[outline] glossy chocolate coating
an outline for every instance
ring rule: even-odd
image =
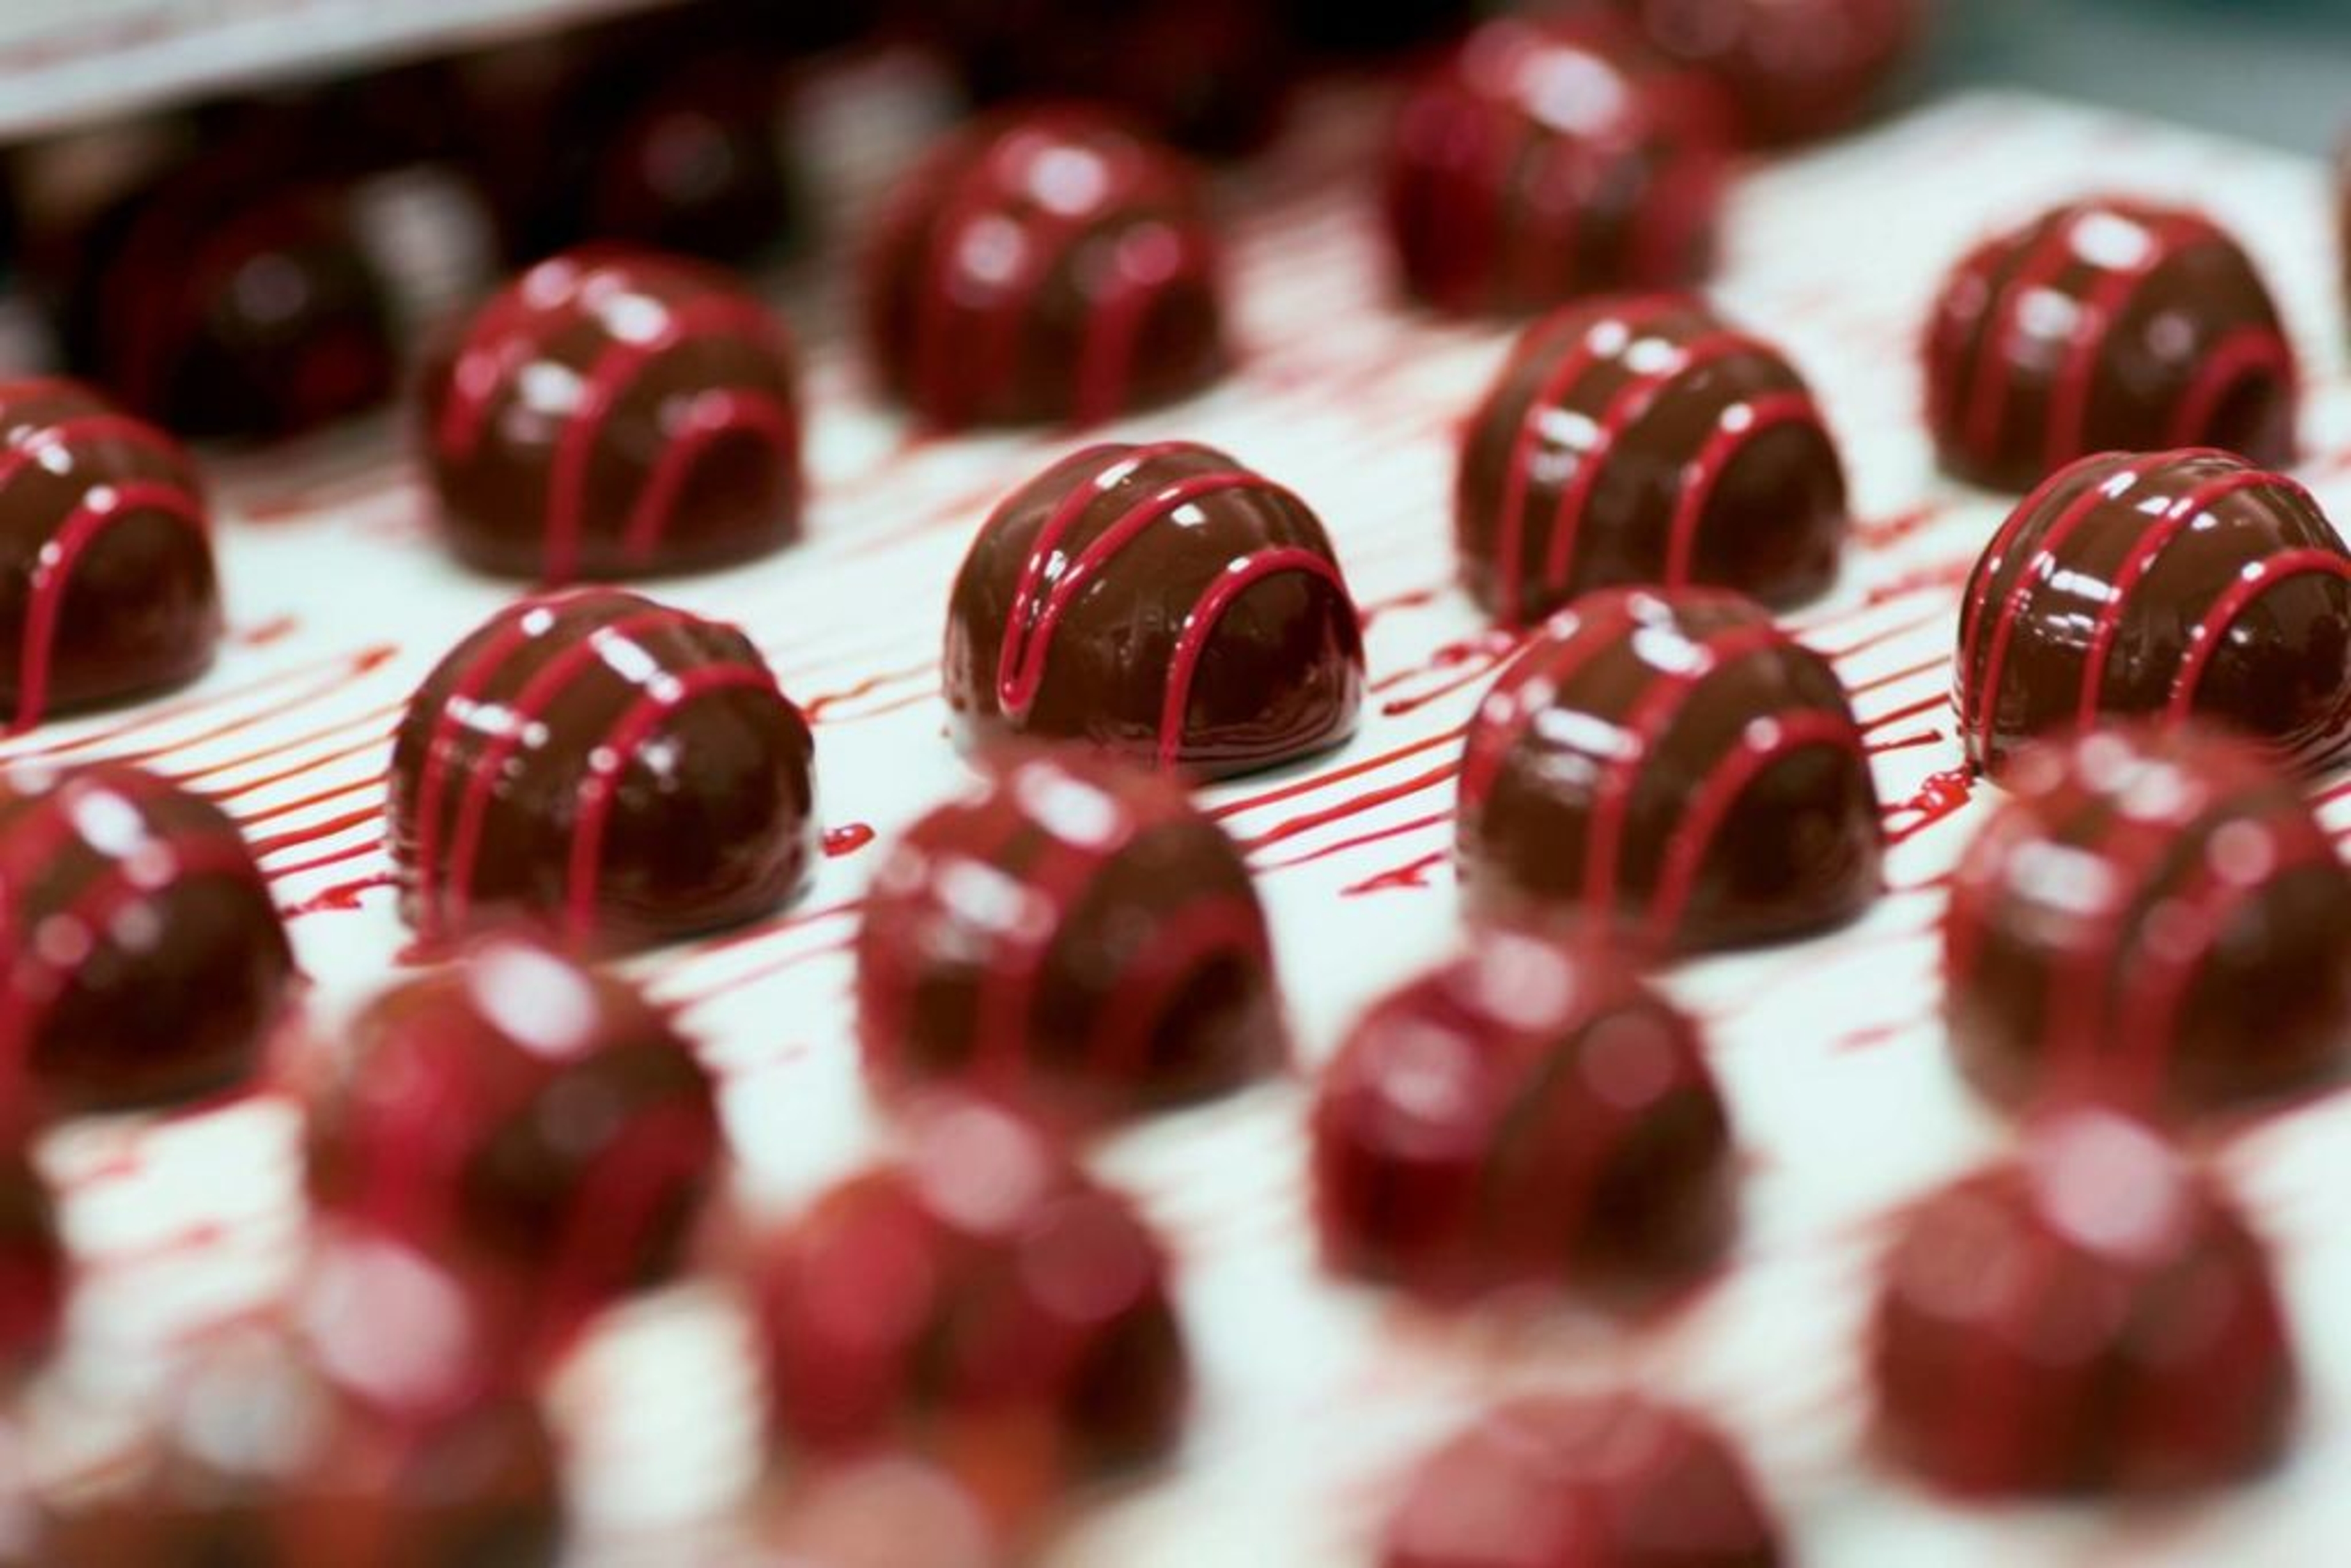
[[[1287,1049],[1264,915],[1237,848],[1173,780],[1067,748],[1017,751],[994,758],[979,792],[939,807],[911,828],[875,873],[856,945],[859,1031],[869,1069],[887,1085],[947,1077],[995,1094],[1039,1099],[1085,1116],[1136,1110],[1225,1091],[1280,1064]],[[976,880],[1017,890],[1029,915],[1010,925],[967,897]]]
[[[1591,589],[1635,583],[1722,585],[1781,605],[1815,595],[1832,583],[1848,521],[1845,477],[1837,447],[1804,381],[1777,349],[1732,327],[1697,299],[1666,294],[1565,307],[1526,329],[1466,428],[1455,495],[1455,539],[1464,582],[1479,603],[1508,625],[1530,625]]]
[[[489,299],[424,380],[422,433],[445,538],[462,559],[484,570],[552,581],[692,570],[738,561],[778,548],[798,537],[801,514],[800,425],[794,350],[782,323],[737,281],[702,265],[657,255],[596,248],[542,261]]]
[[[28,1078],[34,1100],[50,1113],[122,1110],[187,1100],[244,1081],[255,1071],[286,1001],[295,968],[284,929],[261,873],[235,824],[214,805],[126,763],[102,763],[59,769],[20,765],[0,781],[0,951],[9,955],[0,984],[0,1060]]]
[[[1698,1416],[1633,1393],[1528,1395],[1492,1408],[1433,1454],[1411,1480],[1386,1531],[1381,1568],[1775,1568],[1783,1559],[1776,1525],[1737,1451]]]
[[[69,1266],[51,1197],[26,1149],[18,1142],[0,1152],[0,1372],[28,1365],[44,1356],[57,1340],[64,1318]]]
[[[150,424],[123,414],[76,382],[42,380],[0,383],[0,708],[17,730],[32,727],[49,713],[124,698],[193,680],[212,664],[222,618],[205,502],[193,466],[174,442]]]
[[[339,1227],[393,1239],[501,1288],[498,1308],[519,1315],[492,1326],[532,1348],[550,1347],[616,1294],[674,1274],[724,1155],[713,1081],[668,1019],[623,980],[584,969],[535,944],[493,940],[465,957],[385,994],[358,1018],[331,1077],[311,1097],[308,1169],[312,1203]]]
[[[398,374],[391,308],[384,284],[355,233],[347,188],[329,180],[305,179],[299,161],[277,162],[266,152],[233,149],[173,166],[101,213],[72,244],[63,277],[60,326],[70,362],[127,409],[186,438],[268,441],[300,434],[369,411],[390,398]]]
[[[1085,108],[1052,108],[991,115],[954,132],[896,186],[880,215],[864,265],[870,355],[885,388],[927,424],[950,431],[977,424],[1060,422],[1084,425],[1195,392],[1225,371],[1220,248],[1195,173],[1181,158],[1104,113]]]
[[[606,947],[640,946],[733,924],[769,911],[801,888],[816,859],[811,732],[743,632],[617,590],[591,590],[521,601],[498,613],[457,645],[416,691],[399,731],[389,781],[388,815],[405,915],[428,946],[512,924],[544,926],[568,943]]]
[[[1656,49],[1720,82],[1734,110],[1741,141],[1752,145],[1777,145],[1811,140],[1848,129],[1880,104],[1891,79],[1915,53],[1928,26],[1928,0],[1617,0]]]
[[[2036,1129],[2020,1159],[1961,1179],[1909,1210],[1893,1244],[1876,1305],[1870,1350],[1879,1437],[1893,1457],[1932,1484],[1960,1495],[1991,1497],[2125,1491],[2158,1495],[2241,1478],[2270,1464],[2286,1443],[2297,1380],[2284,1313],[2262,1244],[2214,1185],[2140,1125],[2102,1112],[2075,1112]]]
[[[1944,926],[1947,1014],[1955,1057],[1972,1081],[2003,1102],[2094,1095],[2147,1112],[2197,1110],[2304,1084],[2338,1064],[2351,1030],[2351,877],[2300,792],[2252,746],[2208,730],[2106,729],[2024,754],[2005,780],[2012,795],[1961,859]]]
[[[1355,1026],[1323,1077],[1311,1121],[1311,1172],[1324,1254],[1334,1267],[1439,1297],[1458,1297],[1528,1284],[1651,1285],[1711,1261],[1729,1232],[1733,1201],[1730,1127],[1696,1027],[1632,974],[1619,956],[1513,932],[1485,932],[1470,953],[1384,997]]]
[[[794,1439],[820,1451],[863,1450],[894,1436],[943,1454],[1045,1457],[1053,1473],[1071,1479],[1156,1458],[1172,1445],[1182,1421],[1189,1385],[1186,1352],[1169,1293],[1169,1265],[1160,1242],[1123,1197],[1096,1184],[1031,1124],[976,1101],[929,1106],[909,1128],[909,1161],[853,1176],[822,1194],[793,1226],[770,1239],[750,1264],[755,1321],[768,1354],[778,1425]]]
[[[1479,27],[1413,89],[1397,119],[1387,157],[1384,214],[1400,279],[1413,298],[1447,313],[1527,314],[1584,294],[1677,287],[1698,279],[1712,267],[1717,214],[1727,172],[1719,105],[1708,86],[1663,61],[1607,17],[1583,14],[1567,19],[1504,18]]]
[[[1283,117],[1296,61],[1274,7],[1257,0],[1131,0],[1107,6],[1086,0],[933,0],[922,8],[924,25],[950,57],[968,97],[982,105],[1014,100],[1094,100],[1135,117],[1177,144],[1209,154],[1234,155],[1255,150],[1270,139]]]
[[[2100,453],[2199,446],[2226,448],[2270,469],[2291,465],[2297,451],[2298,367],[2271,294],[2237,241],[2200,214],[2117,198],[2065,204],[1980,246],[1951,272],[1932,314],[1924,350],[1929,421],[1944,467],[1956,476],[1996,489],[2024,492],[2075,459]]]
[[[1016,737],[1081,741],[1104,752],[1207,779],[1259,769],[1328,748],[1353,733],[1364,689],[1360,619],[1320,520],[1301,498],[1217,450],[1186,442],[1090,446],[1063,459],[1004,500],[981,528],[954,585],[943,660],[944,688],[958,740],[969,748]]]
[[[504,1386],[432,1391],[428,1403],[408,1404],[409,1390],[366,1389],[348,1378],[360,1365],[376,1380],[422,1354],[419,1336],[444,1325],[394,1317],[392,1304],[440,1309],[442,1301],[404,1291],[371,1311],[349,1302],[345,1311],[378,1335],[407,1336],[401,1348],[337,1365],[336,1354],[279,1331],[246,1333],[204,1354],[196,1365],[141,1412],[126,1459],[73,1491],[46,1499],[37,1528],[40,1563],[54,1568],[553,1568],[560,1557],[562,1526],[558,1454],[531,1399]]]
[[[2063,470],[2022,503],[1994,535],[1967,582],[1959,629],[1954,703],[1971,764],[1996,776],[2028,741],[2124,716],[2175,725],[2195,715],[2240,727],[2307,768],[2321,766],[2351,741],[2351,555],[2316,504],[2296,482],[2215,450],[2095,456]]]
[[[1471,724],[1465,746],[1458,815],[1458,869],[1470,908],[1485,913],[1617,925],[1635,949],[1657,955],[1775,940],[1816,931],[1860,914],[1878,891],[1882,838],[1878,800],[1847,698],[1828,662],[1778,630],[1759,605],[1721,590],[1602,590],[1553,618],[1499,677]]]

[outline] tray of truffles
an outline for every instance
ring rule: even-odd
[[[481,145],[364,93],[200,113],[117,192],[27,204],[17,279],[34,350],[0,389],[0,1034],[12,1071],[0,1162],[1,1524],[25,1563],[1005,1568],[1018,1563],[1505,1568],[2330,1562],[2351,1522],[2351,1247],[2331,1206],[2350,1180],[2351,830],[2351,424],[2336,174],[2292,156],[2022,96],[1887,102],[1922,10],[1854,1],[1801,8],[1640,6],[1461,26],[1437,5],[1380,24],[1316,5],[1074,8],[1030,50],[944,6],[931,38],[807,63],[726,30],[721,9],[430,67],[434,82],[523,81]],[[430,165],[433,200],[383,200],[387,168]]]

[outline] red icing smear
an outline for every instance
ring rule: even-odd
[[[288,921],[323,913],[353,911],[360,907],[366,894],[378,890],[397,887],[397,878],[393,873],[382,872],[362,878],[332,885],[293,905],[281,908],[281,915]]]
[[[1447,862],[1450,852],[1437,851],[1342,888],[1342,896],[1354,898],[1385,892],[1428,888],[1432,885],[1431,875]]]
[[[1833,663],[1840,663],[1929,627],[1945,623],[1949,614],[1948,610],[1938,607],[1923,614],[1902,621],[1863,636],[1848,643],[1832,648],[1815,647],[1815,651]],[[1861,611],[1837,617],[1816,625],[1804,628],[1802,634],[1807,640],[1818,632],[1831,629],[1869,612],[1870,606]]]
[[[247,829],[294,815],[311,808],[366,791],[381,789],[384,779],[379,775],[360,778],[235,816],[239,827]],[[381,814],[380,806],[355,814],[354,821],[370,820]],[[331,830],[308,827],[294,831],[298,835]]]
[[[1860,730],[1864,735],[1873,734],[1892,725],[1944,708],[1951,702],[1949,694],[1938,692],[1933,695],[1884,712],[1860,723]]]
[[[1929,502],[1882,518],[1858,521],[1852,526],[1852,536],[1855,543],[1865,549],[1889,549],[1907,540],[1938,522],[1945,514],[1945,508],[1938,503]]]
[[[1288,869],[1324,860],[1370,844],[1381,842],[1434,827],[1451,823],[1452,812],[1445,811],[1415,818],[1408,821],[1347,838],[1283,859],[1262,862],[1255,869],[1266,873]]]
[[[106,746],[118,760],[143,763],[248,730],[329,696],[389,662],[399,651],[392,644],[381,644],[274,673],[230,688],[156,706],[111,726],[66,739],[25,747],[9,753],[8,761],[56,758]],[[322,668],[329,672],[296,694],[193,734],[177,737],[162,746],[112,753],[110,743],[152,729],[173,720],[207,713],[240,700],[319,675]]]
[[[867,676],[841,690],[819,695],[801,706],[802,717],[812,727],[831,722],[834,709],[870,695],[883,687],[912,679],[935,675],[938,667],[935,659]],[[876,706],[861,716],[889,711],[899,704],[893,703]]]
[[[287,831],[251,840],[256,857],[265,857],[291,849],[316,843],[355,828],[380,822],[381,815],[381,808],[366,808]],[[378,780],[369,779],[353,788],[373,786]]]
[[[1855,697],[1869,695],[1931,672],[1945,668],[1950,662],[1948,653],[1937,655],[1848,686],[1848,695]]]
[[[697,1009],[807,964],[852,954],[855,946],[854,936],[845,936],[760,963],[742,972],[704,986],[681,988],[664,999],[683,1012]]]
[[[1467,732],[1467,726],[1457,726],[1439,733],[1328,771],[1223,803],[1206,812],[1214,821],[1222,821],[1244,813],[1307,795],[1462,740]]]
[[[1900,828],[1887,831],[1886,840],[1889,846],[1903,844],[1959,811],[1972,800],[1976,777],[1970,769],[1963,768],[1937,772],[1929,776],[1909,799],[1884,809],[1888,820],[1903,816],[1911,819]]]
[[[774,315],[750,298],[720,294],[660,307],[658,322],[645,332],[612,339],[580,377],[577,402],[563,418],[550,462],[543,570],[550,582],[575,576],[589,501],[590,471],[615,411],[649,366],[664,355],[703,340],[759,341],[788,361],[792,352]],[[591,313],[580,301],[599,266],[561,257],[543,264],[483,308],[457,356],[434,437],[450,461],[468,459],[487,427],[492,408],[531,359]],[[697,402],[684,428],[666,430],[667,443],[632,508],[624,538],[631,559],[650,559],[696,457],[709,442],[734,434],[764,435],[789,469],[799,464],[797,413],[764,392],[728,391],[717,405]]]
[[[380,836],[297,862],[266,867],[265,875],[273,883],[296,875],[357,860],[383,850],[387,841]]]
[[[1378,621],[1401,612],[1426,607],[1444,596],[1445,590],[1441,585],[1405,591],[1359,605],[1359,623],[1366,632]]]
[[[1468,670],[1423,691],[1383,703],[1380,711],[1384,716],[1403,716],[1481,681],[1525,644],[1524,634],[1506,630],[1495,630],[1440,645],[1419,664],[1389,673],[1370,685],[1371,693],[1383,694],[1417,678],[1445,671]]]
[[[852,822],[826,830],[822,836],[822,851],[828,858],[841,858],[855,852],[872,843],[876,836],[875,831],[871,825],[862,822]]]
[[[1243,853],[1252,853],[1322,827],[1360,815],[1365,811],[1438,787],[1460,776],[1460,764],[1448,763],[1403,780],[1361,793],[1327,807],[1288,819],[1269,830],[1240,842]]]
[[[1864,748],[1865,753],[1873,757],[1935,745],[1946,739],[1945,733],[1938,729],[1928,729],[1912,734],[1883,740],[1870,742]]]
[[[929,277],[920,292],[914,402],[935,423],[956,423],[992,388],[1008,385],[1019,369],[1025,325],[1036,317],[1035,302],[1057,272],[1072,266],[1080,245],[1123,215],[1170,204],[1178,196],[1163,157],[1145,144],[1119,138],[1084,138],[1103,185],[1078,211],[1058,211],[1047,202],[1021,199],[1039,183],[1012,163],[1040,152],[1037,116],[1031,115],[992,140],[961,177],[956,195],[931,218],[924,244]],[[1104,298],[1079,281],[1085,314],[1076,379],[1075,423],[1098,423],[1123,406],[1140,333],[1159,294],[1213,267],[1212,246],[1188,221],[1157,225],[1163,249],[1141,270],[1122,251],[1100,279],[1115,290]],[[965,258],[971,235],[990,220],[1020,228],[1017,274],[992,281],[977,299]],[[948,329],[950,312],[979,313],[977,340]],[[1055,139],[1040,149],[1049,158],[1062,150]],[[927,175],[909,183],[909,192],[923,190]]]
[[[301,623],[298,618],[289,614],[282,614],[242,629],[233,635],[240,645],[247,647],[266,647],[284,640],[298,631]]]
[[[1017,722],[1026,717],[1042,687],[1053,638],[1064,615],[1092,580],[1124,549],[1176,509],[1218,493],[1253,491],[1304,513],[1306,507],[1290,491],[1254,473],[1236,468],[1188,475],[1168,482],[1117,515],[1064,565],[1063,541],[1092,507],[1147,465],[1165,457],[1203,452],[1195,443],[1171,442],[1144,445],[1122,454],[1110,445],[1092,449],[1101,464],[1092,477],[1074,486],[1046,517],[1030,546],[1017,583],[998,661],[997,697],[1003,714]],[[1159,727],[1158,760],[1164,768],[1178,762],[1193,681],[1220,618],[1240,593],[1269,576],[1295,573],[1320,578],[1346,601],[1346,587],[1333,561],[1301,546],[1262,549],[1227,564],[1185,617],[1171,659]],[[1046,577],[1058,564],[1059,573],[1047,587]]]
[[[1974,558],[1923,565],[1871,586],[1864,592],[1864,611],[1931,591],[1958,589],[1967,581],[1975,563]]]

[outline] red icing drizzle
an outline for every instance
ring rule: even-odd
[[[872,826],[862,822],[852,822],[826,830],[822,836],[822,852],[829,858],[841,858],[855,852],[872,842],[876,835]]]

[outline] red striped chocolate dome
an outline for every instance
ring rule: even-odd
[[[1937,1487],[1964,1496],[2007,1497],[2126,1491],[2161,1496],[2241,1478],[2268,1465],[2285,1445],[2299,1377],[2266,1247],[2211,1181],[2142,1126],[2102,1112],[2077,1112],[2034,1129],[2019,1158],[1959,1180],[1909,1209],[1891,1246],[1875,1307],[1870,1353],[1879,1438],[1896,1458]]]
[[[1780,631],[1759,605],[1721,590],[1595,591],[1552,619],[1500,675],[1472,722],[1465,744],[1456,823],[1460,876],[1472,907],[1484,913],[1577,920],[1617,928],[1643,952],[1686,951],[1796,936],[1854,916],[1876,894],[1882,839],[1877,797],[1846,695],[1828,662]]]
[[[886,387],[926,423],[951,430],[977,424],[1041,423],[1097,423],[1125,411],[1183,397],[1217,379],[1225,368],[1220,249],[1195,172],[1182,158],[1102,110],[1060,107],[991,114],[952,134],[894,191],[876,229],[867,266],[867,323],[872,356]]]
[[[958,737],[968,747],[1015,737],[1081,741],[1100,750],[1206,779],[1274,766],[1334,745],[1353,732],[1364,690],[1359,616],[1319,518],[1297,496],[1217,450],[1187,442],[1094,445],[1066,457],[1005,499],[979,531],[956,582],[946,638],[943,684]]]
[[[875,872],[857,940],[859,1028],[869,1068],[887,1084],[949,1078],[998,1095],[1040,1099],[1085,1113],[1139,1109],[1226,1090],[1280,1063],[1286,1043],[1265,918],[1238,850],[1174,780],[1067,748],[1014,751],[993,759],[977,792],[937,808],[910,829]],[[975,884],[995,890],[987,901],[969,896]]]
[[[57,769],[25,765],[0,778],[0,1062],[28,1082],[35,1103],[51,1112],[119,1110],[189,1099],[246,1081],[261,1065],[266,1041],[285,1007],[294,966],[282,922],[260,871],[235,824],[214,804],[126,763],[103,763]]]
[[[1326,1256],[1334,1267],[1439,1298],[1470,1296],[1517,1286],[1573,1283],[1618,1290],[1667,1281],[1711,1260],[1728,1234],[1733,1198],[1729,1124],[1695,1026],[1631,973],[1620,956],[1511,932],[1486,932],[1474,951],[1386,996],[1357,1023],[1323,1076],[1311,1124],[1315,1207]]]
[[[2089,457],[2059,472],[2026,498],[1994,534],[1966,586],[1959,623],[1954,703],[1970,762],[1995,776],[2027,741],[2126,716],[2174,724],[2202,716],[2246,731],[2305,766],[2319,766],[2351,742],[2351,556],[2314,501],[2296,482],[2217,450]]]
[[[449,354],[425,376],[424,443],[445,538],[465,560],[489,570],[553,581],[674,571],[726,564],[773,550],[799,537],[801,507],[800,423],[793,349],[780,321],[740,283],[703,264],[653,254],[591,246],[539,263],[479,308]]]
[[[2304,1084],[2341,1061],[2351,1028],[2351,876],[2298,789],[2251,745],[2195,727],[2168,732],[2132,726],[2025,753],[2005,780],[2012,794],[1960,860],[1944,926],[1946,1011],[1956,1060],[1976,1083],[2002,1101],[2097,1097],[2148,1113],[2199,1109]]]
[[[1528,328],[1472,417],[1464,439],[1456,490],[1455,534],[1464,580],[1476,600],[1508,624],[1527,625],[1594,588],[1636,583],[1725,585],[1777,604],[1815,595],[1832,582],[1848,519],[1845,479],[1837,447],[1805,382],[1776,348],[1731,326],[1697,299],[1667,294],[1567,307]]]
[[[76,382],[35,379],[0,384],[0,707],[12,728],[29,728],[49,713],[125,698],[191,680],[209,668],[222,625],[206,507],[195,471],[177,444],[152,425],[123,413]]]
[[[1413,89],[1395,123],[1385,175],[1384,216],[1401,281],[1411,296],[1448,313],[1524,314],[1583,295],[1690,284],[1711,267],[1720,193],[1728,177],[1721,107],[1708,85],[1656,57],[1625,28],[1589,14],[1568,19],[1503,18],[1477,29]]]
[[[2263,468],[2287,467],[2295,458],[2299,371],[2273,299],[2246,254],[2231,235],[2200,214],[2126,200],[2099,198],[2062,206],[1980,245],[1956,267],[1937,303],[1924,346],[1929,420],[1945,467],[1960,477],[1997,488],[2023,492],[2074,460],[2102,452],[2206,446],[2238,452]]]
[[[514,924],[539,927],[573,945],[634,946],[732,924],[771,910],[799,889],[816,860],[811,732],[742,632],[617,590],[592,590],[521,601],[498,613],[457,645],[416,690],[398,732],[389,785],[390,841],[408,918],[428,946]]]

